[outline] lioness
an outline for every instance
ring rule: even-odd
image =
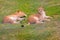
[[[37,14],[33,14],[28,17],[28,24],[32,24],[37,23],[35,24],[43,23],[44,20],[50,21],[51,20],[47,18],[52,18],[50,16],[46,16],[46,14],[43,8],[44,7],[39,7],[38,9],[38,13]]]
[[[22,11],[19,11],[15,12],[15,13],[4,17],[3,19],[3,23],[8,23],[13,24],[20,23],[20,21],[24,20],[27,15],[23,12]]]

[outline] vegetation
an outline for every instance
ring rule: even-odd
[[[60,0],[0,0],[0,40],[60,40]],[[4,16],[12,14],[18,10],[20,10],[26,13],[28,16],[32,14],[37,13],[37,8],[41,6],[43,6],[46,12],[46,15],[52,16],[54,18],[50,20],[52,21],[48,22],[44,22],[43,24],[36,24],[28,25],[27,26],[26,21],[23,21],[22,24],[9,24],[3,24],[2,21]],[[21,27],[21,26],[23,23],[24,25],[24,27]],[[28,18],[28,17],[27,16],[27,18]]]

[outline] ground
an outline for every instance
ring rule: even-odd
[[[60,0],[0,0],[0,40],[60,40]],[[37,24],[27,25],[27,20],[26,20],[22,22],[21,23],[21,24],[3,24],[2,21],[4,16],[12,14],[16,11],[19,10],[23,11],[28,15],[26,19],[27,19],[29,15],[36,13],[37,13],[37,8],[41,6],[43,6],[46,12],[46,15],[53,17],[50,22],[45,22],[42,24]],[[24,27],[21,27],[22,23],[23,25],[24,23]]]

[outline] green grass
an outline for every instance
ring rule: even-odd
[[[60,37],[60,34],[59,33],[60,33],[60,30],[59,29],[60,29],[59,27],[60,27],[60,0],[0,0],[0,40],[60,40],[59,37]],[[27,23],[27,19],[24,21],[21,22],[22,24],[4,24],[2,22],[4,16],[12,14],[18,10],[20,10],[26,13],[28,16],[32,14],[37,13],[37,9],[38,9],[38,7],[43,6],[46,12],[46,15],[52,16],[53,17],[53,19],[52,18],[50,22],[46,22],[42,24],[32,24],[32,25],[27,25],[26,23]],[[22,24],[24,24],[25,27],[21,27]],[[28,17],[27,18],[28,18]]]

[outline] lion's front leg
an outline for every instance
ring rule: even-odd
[[[51,19],[53,17],[49,16],[45,16],[46,19]]]
[[[12,24],[17,24],[21,22],[19,21],[16,20],[15,22],[14,20]]]
[[[44,21],[52,21],[49,19],[44,19]]]

